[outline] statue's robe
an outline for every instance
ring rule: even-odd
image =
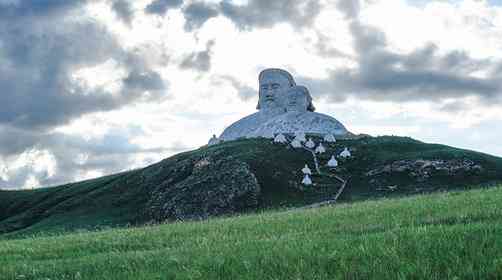
[[[259,127],[271,119],[281,114],[284,114],[284,109],[278,109],[274,110],[262,110],[245,117],[234,123],[225,129],[219,138],[220,140],[227,141],[234,140],[239,138],[243,138],[254,137],[253,134]],[[268,137],[271,135],[263,136],[261,137]]]
[[[300,131],[309,134],[319,135],[322,136],[327,134],[331,134],[342,138],[351,136],[351,134],[344,126],[344,125],[334,118],[330,116],[323,114],[307,111],[305,112],[290,112],[282,114],[271,119],[261,125],[252,132],[251,132],[250,137],[263,137],[267,135],[280,133],[285,134],[293,134]]]

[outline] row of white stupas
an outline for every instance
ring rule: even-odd
[[[304,185],[312,185],[312,181],[310,177],[312,174],[311,170],[308,165],[309,164],[305,164],[304,168],[301,170],[304,175],[303,179],[301,183]],[[332,155],[330,159],[327,163],[326,165],[331,168],[335,168],[338,167],[338,163],[339,164],[334,155]],[[339,157],[343,158],[347,158],[351,157],[351,154],[348,148],[344,148],[344,149],[339,155]]]
[[[213,136],[207,145],[219,144],[222,141],[228,141],[243,138],[247,138],[262,137],[271,138],[279,134],[293,134],[298,131],[313,135],[327,135],[347,138],[353,135],[346,129],[344,125],[334,118],[330,116],[314,112],[315,108],[313,104],[311,95],[306,87],[297,85],[291,74],[282,69],[270,68],[262,71],[259,75],[259,88],[258,92],[259,98],[257,107],[258,112],[252,114],[241,119],[227,127],[219,137]]]

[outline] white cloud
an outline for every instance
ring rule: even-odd
[[[255,111],[257,97],[239,98],[234,84],[220,77],[231,77],[247,88],[257,91],[257,74],[264,67],[282,67],[299,76],[321,79],[328,78],[328,70],[354,65],[353,37],[349,29],[349,23],[337,9],[335,1],[323,0],[324,6],[310,28],[297,29],[286,23],[244,31],[239,29],[227,18],[220,16],[211,18],[198,30],[189,33],[184,29],[185,21],[181,9],[170,9],[165,16],[146,15],[143,10],[150,1],[133,1],[134,16],[131,27],[118,21],[108,2],[93,1],[86,8],[88,20],[103,23],[118,38],[118,42],[123,48],[136,54],[161,75],[168,86],[169,95],[154,103],[131,104],[113,111],[87,114],[67,124],[54,128],[49,132],[80,137],[87,141],[97,141],[112,131],[128,131],[128,127],[141,127],[142,133],[123,132],[128,138],[129,143],[143,149],[166,148],[156,153],[140,152],[131,157],[125,170],[142,166],[167,156],[205,144],[212,134],[220,134],[227,125]],[[314,100],[318,112],[330,114],[342,121],[351,130],[358,133],[407,135],[423,140],[459,146],[502,155],[501,148],[490,142],[496,141],[495,133],[502,134],[501,126],[494,127],[494,123],[502,121],[502,109],[498,104],[487,105],[474,98],[446,99],[440,103],[420,102],[407,103],[364,101],[353,99],[338,103],[322,99]],[[502,56],[502,8],[490,6],[487,1],[431,1],[418,6],[403,0],[363,1],[361,21],[385,33],[393,52],[408,53],[431,42],[436,44],[440,53],[463,49],[475,58],[500,60]],[[12,158],[0,157],[0,181],[13,182],[16,171],[29,167],[29,174],[47,172],[48,177],[57,176],[57,158],[48,151],[28,150]],[[116,81],[122,80],[127,73],[112,59],[92,68],[79,69],[73,73],[73,79],[94,88],[104,87],[109,92],[118,94],[121,87]],[[188,54],[205,50],[208,42],[213,40],[209,72],[180,69],[179,65]],[[105,171],[97,168],[80,171],[72,180],[101,176]],[[92,161],[88,153],[78,152],[75,158],[75,163],[83,165]],[[17,187],[38,185],[37,177],[29,175]],[[479,77],[487,77],[487,72],[480,71],[473,74]],[[238,4],[245,5],[248,1],[240,0]]]

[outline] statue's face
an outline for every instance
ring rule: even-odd
[[[277,73],[269,73],[260,80],[259,98],[260,108],[265,110],[274,108],[283,107],[285,103],[284,100],[286,96],[285,92],[290,88],[289,80],[281,74]]]
[[[308,99],[306,93],[302,90],[294,87],[287,92],[287,103],[286,105],[287,111],[294,111],[303,112],[307,111],[308,103]]]

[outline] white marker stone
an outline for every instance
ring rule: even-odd
[[[309,168],[307,164],[306,164],[304,168],[302,169],[302,173],[305,174],[311,175],[312,173],[311,174],[311,169]]]
[[[306,147],[310,149],[313,149],[315,147],[315,143],[313,142],[311,138],[309,138],[307,142],[305,144]]]
[[[305,173],[304,179],[303,177],[302,184],[305,185],[312,185],[312,181],[307,173],[306,175]]]
[[[331,159],[328,161],[327,165],[330,167],[336,167],[338,166],[338,162],[333,155],[332,155]]]

